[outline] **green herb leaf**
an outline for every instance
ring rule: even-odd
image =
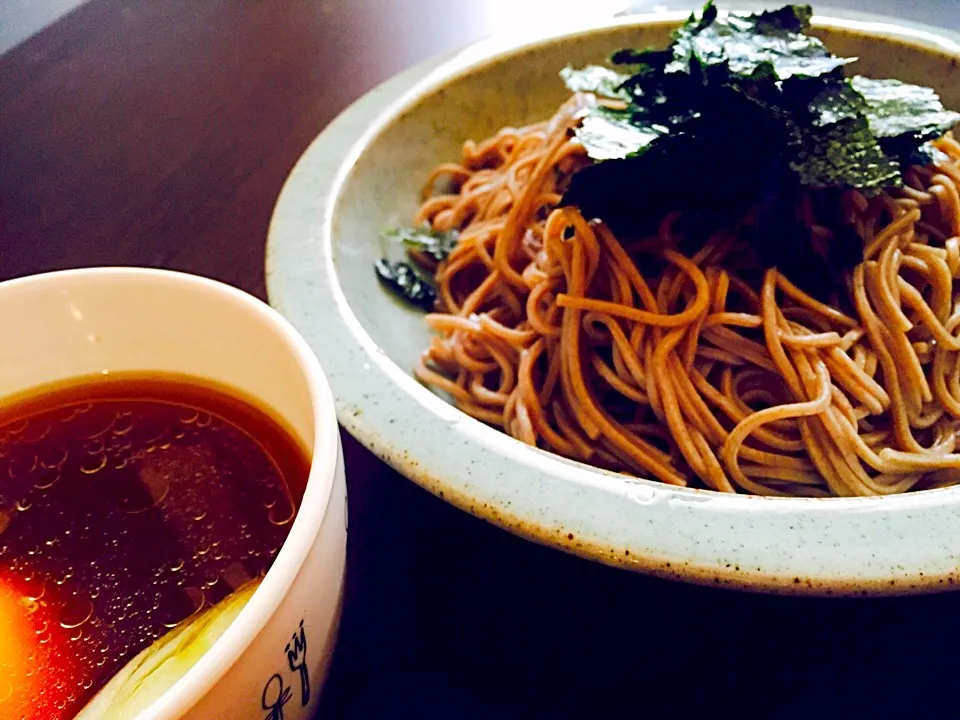
[[[865,99],[865,109],[871,130],[877,138],[889,138],[909,134],[929,140],[939,137],[960,122],[960,114],[945,110],[936,92],[930,88],[917,86],[892,79],[877,80],[855,75],[851,80],[852,87]]]
[[[397,294],[412,304],[416,305],[428,310],[433,308],[436,298],[436,291],[430,283],[409,263],[401,261],[397,262],[379,258],[374,265],[375,271],[381,281],[389,287]]]
[[[590,92],[602,97],[630,100],[631,95],[620,87],[630,76],[599,65],[589,65],[579,69],[568,66],[562,70],[560,74],[570,92]]]
[[[457,245],[458,235],[456,230],[444,231],[437,231],[427,225],[415,228],[396,228],[386,231],[383,235],[384,239],[399,242],[408,249],[414,250],[428,255],[438,262],[444,260]]]
[[[771,121],[765,109],[739,93],[725,89],[713,91],[711,113],[685,123],[681,129],[662,136],[647,146],[644,151],[626,159],[600,162],[576,172],[561,204],[579,207],[586,218],[601,218],[621,237],[642,237],[653,232],[666,212],[677,211],[693,214],[697,232],[705,234],[734,222],[749,209],[766,185],[770,166],[779,159],[778,150],[786,145],[786,132],[779,121]],[[732,168],[736,170],[735,181],[730,181]]]
[[[915,165],[928,164],[939,160],[941,154],[928,142],[937,138],[960,122],[960,114],[945,110],[938,95],[932,89],[901,82],[893,79],[878,80],[857,76],[851,79],[852,86],[865,100],[865,112],[871,131],[879,140],[881,146],[887,154],[897,158],[902,165]]]
[[[587,218],[600,218],[623,238],[650,236],[667,211],[682,212],[677,231],[692,250],[715,230],[736,227],[748,237],[764,266],[782,268],[796,283],[823,298],[837,289],[841,272],[862,258],[862,241],[838,213],[830,225],[839,228],[828,246],[811,244],[809,228],[797,220],[797,198],[803,193],[818,205],[817,218],[839,209],[839,191],[855,187],[869,194],[902,184],[902,165],[938,162],[942,154],[930,143],[960,120],[960,115],[944,110],[934,91],[891,80],[844,79],[842,70],[852,59],[834,57],[817,38],[806,36],[812,12],[808,5],[794,5],[754,15],[720,14],[711,1],[674,33],[674,43],[666,50],[619,50],[610,60],[616,66],[633,66],[635,73],[616,87],[631,97],[624,110],[595,109],[585,115],[578,136],[595,163],[575,173],[561,204],[578,206]]]
[[[936,147],[930,142],[926,142],[914,150],[901,155],[900,153],[888,149],[887,152],[898,157],[901,163],[911,165],[940,165],[950,161],[950,157],[945,153]]]
[[[872,133],[865,112],[867,103],[848,81],[832,80],[825,83],[818,83],[819,90],[806,104],[806,113],[795,113],[791,120],[793,158],[789,165],[799,176],[802,184],[815,189],[838,188],[855,188],[870,191],[897,185],[900,181],[900,164],[885,153]]]
[[[787,32],[804,33],[809,29],[813,13],[811,5],[787,5],[776,10],[770,11],[764,11],[757,15],[752,16],[758,31],[765,33]]]
[[[661,125],[633,121],[631,113],[600,107],[592,110],[586,115],[575,132],[577,138],[587,151],[589,156],[596,160],[622,159],[633,156],[642,151],[653,142],[670,131]]]
[[[675,128],[699,116],[703,108],[709,105],[708,92],[700,85],[692,81],[690,76],[680,73],[665,74],[659,71],[635,76],[624,83],[624,88],[633,93],[633,100],[628,109],[633,115],[635,121],[648,124],[655,123]]]
[[[626,48],[618,50],[611,55],[610,62],[615,65],[633,65],[633,75],[627,79],[635,83],[639,78],[652,73],[662,73],[667,65],[673,60],[673,49],[659,50],[654,49],[638,50]]]
[[[693,17],[675,33],[674,60],[666,67],[666,71],[709,75],[712,71],[733,77],[753,76],[762,65],[768,64],[777,79],[784,80],[793,77],[816,77],[829,74],[846,64],[853,62],[855,58],[838,58],[829,53],[818,39],[805,35],[812,12],[809,6],[791,5],[776,11],[747,15],[733,13],[720,15],[712,3],[706,5],[699,21]]]
[[[808,128],[798,135],[794,158],[789,165],[799,176],[803,185],[816,189],[839,188],[857,188],[869,191],[878,191],[884,188],[900,185],[900,164],[885,153],[871,134],[865,120],[849,120],[834,125],[817,128]]]

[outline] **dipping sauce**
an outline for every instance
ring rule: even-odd
[[[288,533],[309,474],[309,455],[280,421],[233,391],[195,378],[172,375],[91,376],[8,399],[0,410],[0,718],[40,720],[70,718],[133,656],[200,610],[215,604],[247,581],[266,573]]]

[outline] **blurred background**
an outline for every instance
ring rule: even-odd
[[[543,25],[571,15],[595,18],[626,12],[644,12],[691,8],[698,3],[673,0],[435,0],[429,2],[409,2],[405,0],[259,0],[279,6],[292,2],[315,5],[329,23],[342,22],[345,17],[362,15],[382,17],[382,21],[370,24],[370,40],[382,43],[390,35],[402,37],[404,32],[420,33],[426,36],[441,30],[449,40],[442,45],[453,48],[464,42],[483,37],[508,25]],[[99,0],[1,0],[0,5],[0,53],[5,52],[80,5]],[[815,4],[818,9],[834,7],[888,14],[905,14],[913,21],[960,27],[960,8],[956,0],[833,0]],[[198,16],[202,14],[203,0],[182,0],[197,5]],[[758,3],[732,3],[721,0],[720,6],[749,5]],[[421,57],[417,50],[410,50],[409,57],[411,62]],[[131,12],[136,10],[137,2],[124,2]],[[412,7],[417,12],[408,14]]]

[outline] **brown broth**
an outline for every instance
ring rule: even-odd
[[[232,390],[182,375],[130,375],[90,376],[7,400],[0,409],[0,718],[69,719],[134,655],[199,610],[217,603],[238,586],[266,572],[286,538],[310,470],[308,455],[281,422]]]

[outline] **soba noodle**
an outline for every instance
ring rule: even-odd
[[[416,222],[459,231],[458,247],[435,269],[440,311],[425,320],[436,335],[415,370],[418,379],[449,394],[460,409],[522,441],[586,463],[678,485],[694,483],[720,491],[769,495],[842,496],[880,495],[960,483],[960,453],[955,452],[960,419],[960,294],[953,285],[960,271],[960,144],[949,134],[934,144],[950,160],[906,171],[904,188],[872,197],[848,190],[840,200],[845,219],[863,239],[863,258],[845,278],[845,296],[828,306],[802,291],[777,270],[760,267],[745,240],[734,231],[717,232],[689,257],[682,252],[677,213],[665,214],[656,236],[623,244],[604,223],[558,203],[571,174],[590,162],[572,135],[585,96],[576,95],[547,122],[502,131],[480,143],[466,142],[461,162],[439,165],[427,180]],[[819,222],[808,198],[800,197],[796,207],[814,242],[828,242],[834,231]]]

